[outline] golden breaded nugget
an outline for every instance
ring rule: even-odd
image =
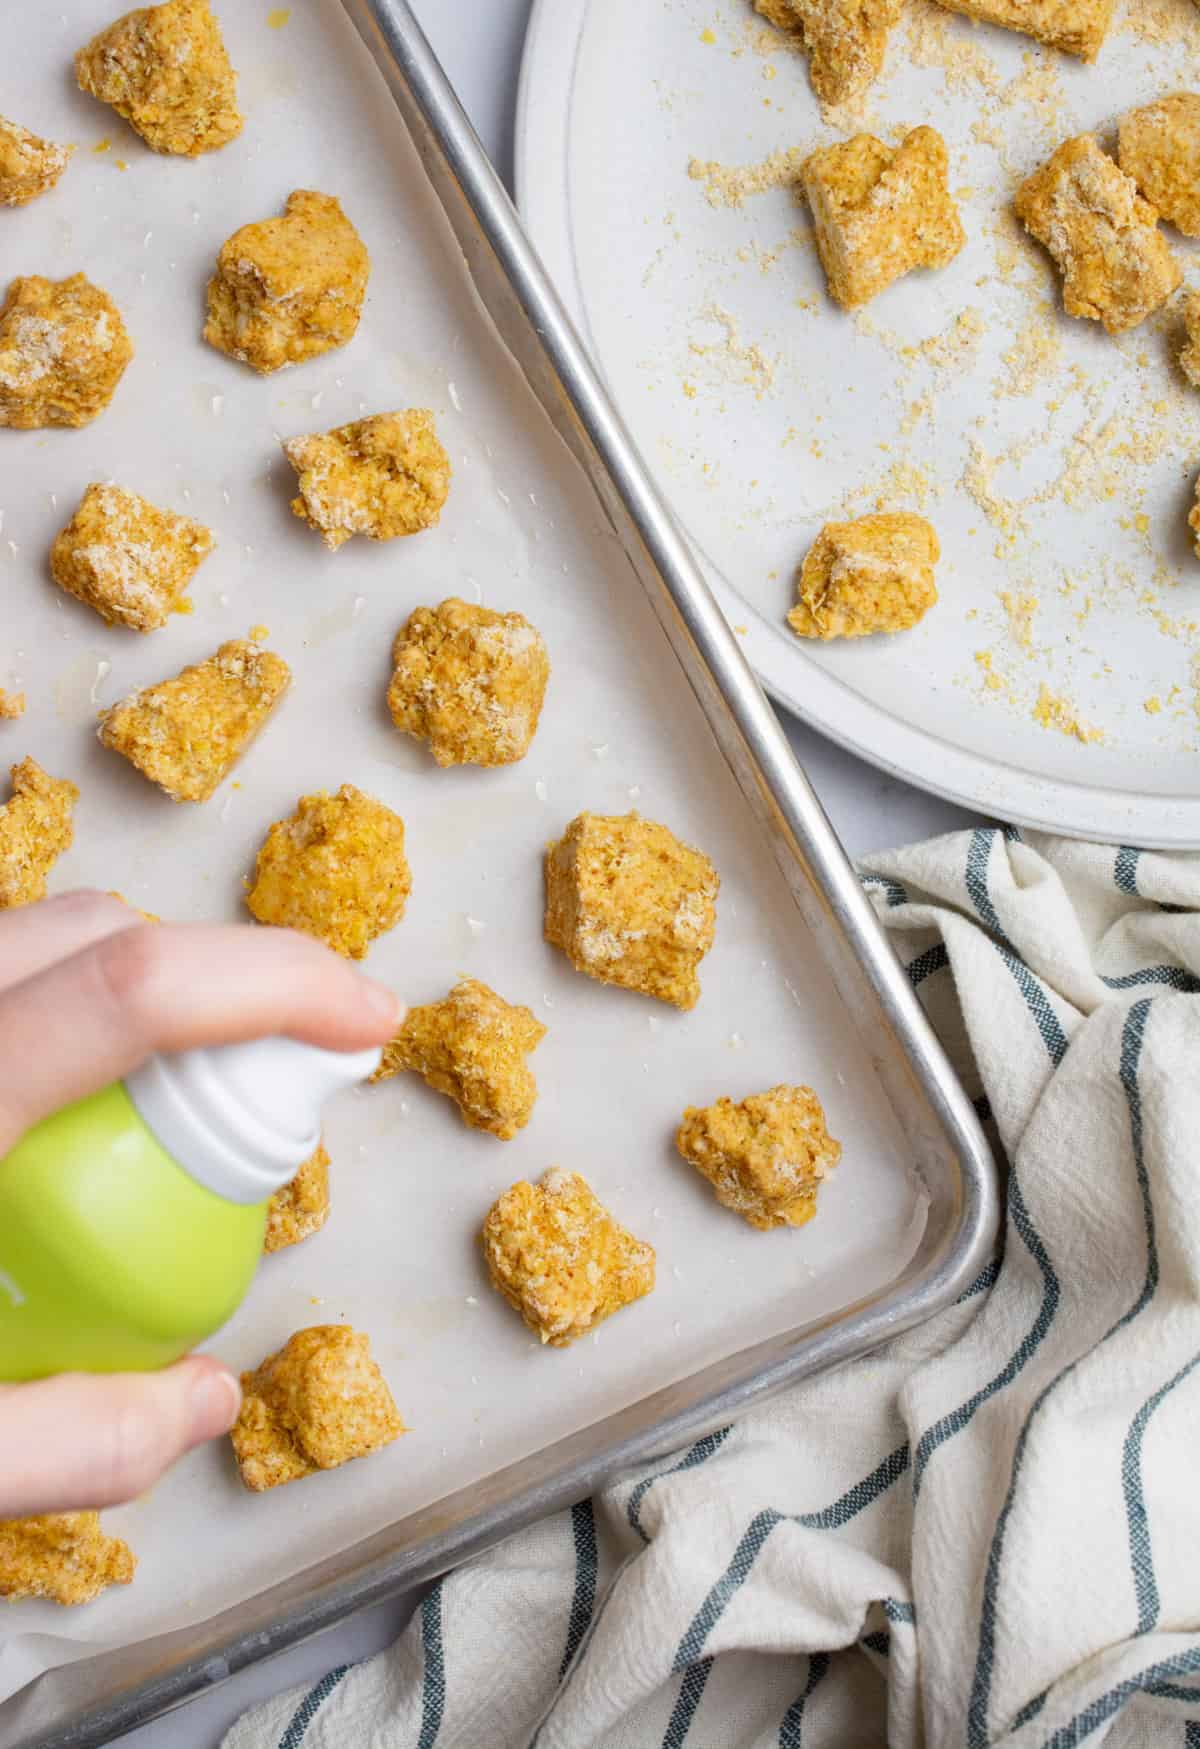
[[[518,612],[501,613],[450,597],[436,609],[415,609],[393,644],[394,671],[387,695],[388,709],[397,728],[427,742],[437,763],[443,767],[466,763],[492,768],[517,761],[526,755],[537,727],[550,670],[545,643],[534,627]]]
[[[252,1491],[263,1491],[374,1453],[406,1432],[390,1391],[370,1352],[369,1337],[344,1326],[317,1326],[294,1333],[280,1351],[267,1357],[256,1370],[242,1374],[243,1404],[230,1437],[243,1484]]]
[[[176,802],[203,802],[210,797],[264,725],[291,680],[289,665],[282,658],[248,640],[236,639],[223,643],[212,657],[185,668],[175,677],[135,692],[102,713],[97,735],[102,744],[123,756]]]
[[[137,1562],[125,1541],[102,1534],[98,1512],[83,1510],[0,1521],[0,1597],[13,1601],[36,1598],[71,1607],[92,1601],[109,1586],[130,1584]]]
[[[26,706],[25,692],[11,693],[0,687],[0,720],[17,720],[23,716]]]
[[[329,1156],[323,1143],[298,1170],[294,1177],[269,1199],[263,1253],[271,1253],[299,1243],[319,1230],[324,1225],[329,1213]]]
[[[612,1217],[579,1174],[555,1167],[546,1172],[538,1185],[518,1181],[495,1202],[484,1222],[480,1239],[492,1284],[544,1343],[563,1348],[621,1308],[650,1293],[656,1280],[654,1247],[635,1238]]]
[[[677,1151],[712,1184],[718,1200],[759,1230],[802,1225],[814,1216],[819,1185],[840,1160],[841,1145],[828,1135],[822,1106],[810,1087],[781,1085],[736,1103],[724,1096],[707,1108],[687,1107],[676,1135]]]
[[[1117,334],[1137,325],[1161,306],[1181,282],[1181,273],[1158,229],[1158,211],[1141,197],[1135,184],[1101,148],[1093,135],[1083,134],[1065,142],[1042,167],[1020,186],[1014,200],[1014,210],[1029,232],[1047,248],[1063,276],[1063,303],[1068,315],[1101,321],[1109,334]]]
[[[356,333],[370,269],[369,253],[335,197],[299,189],[290,193],[282,216],[241,226],[222,246],[207,292],[207,318],[202,337],[217,349],[265,374],[319,356],[347,343]]]
[[[881,71],[889,32],[900,16],[900,0],[754,0],[756,10],[778,29],[797,38],[810,57],[810,75],[814,91],[822,104],[837,105],[859,94],[874,81]]]
[[[128,12],[93,38],[74,58],[79,88],[114,108],[156,153],[193,156],[218,149],[239,135],[244,121],[237,108],[236,76],[208,0],[169,0],[163,4]]]
[[[939,0],[948,9],[983,22],[1028,35],[1050,46],[1079,57],[1089,62],[1095,59],[1107,33],[1113,16],[1114,0]]]
[[[604,983],[615,984],[690,1010],[699,998],[698,965],[714,941],[719,877],[708,857],[677,839],[665,826],[631,815],[608,817],[583,812],[570,823],[561,839],[549,846],[545,859],[545,940],[563,950],[576,969]]]
[[[115,483],[89,485],[72,519],[57,536],[51,549],[50,568],[56,584],[92,608],[109,624],[121,624],[143,632],[161,627],[178,607],[198,567],[217,544],[211,530],[191,518],[161,509]]]
[[[509,1140],[528,1123],[537,1095],[536,1082],[525,1061],[547,1032],[527,1006],[510,1005],[484,983],[468,978],[461,980],[442,1001],[409,1009],[400,1032],[384,1047],[383,1062],[371,1080],[381,1080],[408,1069],[421,1075],[431,1087],[455,1100],[467,1125]]]
[[[801,167],[801,180],[813,214],[818,252],[833,299],[846,309],[859,307],[915,268],[943,268],[964,247],[964,232],[948,187],[948,160],[944,142],[935,129],[922,126],[909,133],[897,149],[866,133],[810,154]]]
[[[333,552],[357,533],[379,542],[410,535],[436,525],[447,496],[451,472],[450,461],[436,434],[433,414],[422,408],[372,416],[327,432],[285,440],[283,448],[298,476],[298,496],[291,501],[292,512],[320,534],[327,548]]]
[[[12,796],[0,809],[0,910],[39,901],[45,894],[47,876],[55,861],[72,844],[72,809],[80,794],[74,782],[52,778],[30,757],[11,767]]]
[[[80,272],[64,280],[54,281],[37,275],[13,279],[0,308],[0,427],[31,429],[46,427],[80,427],[95,419],[109,403],[134,351],[116,304]]]
[[[1118,157],[1120,168],[1134,179],[1142,193],[1164,219],[1190,238],[1200,236],[1200,93],[1176,93],[1126,115],[1119,124]]]
[[[12,207],[24,205],[51,189],[61,177],[74,150],[74,146],[59,146],[40,138],[16,123],[0,115],[0,204]]]
[[[260,852],[246,905],[260,922],[297,929],[316,937],[344,956],[362,959],[371,940],[393,927],[403,915],[412,882],[405,854],[403,820],[386,806],[347,783],[334,796],[322,791],[301,797],[293,816],[271,826]]]
[[[909,512],[871,514],[851,522],[826,524],[803,562],[797,577],[797,603],[787,614],[788,625],[798,636],[831,639],[910,629],[938,599],[933,569],[941,554],[936,532],[924,518]]]

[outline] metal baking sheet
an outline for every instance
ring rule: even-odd
[[[1014,188],[1068,136],[1091,129],[1113,150],[1118,117],[1162,94],[1197,86],[1200,16],[1194,0],[1118,0],[1109,37],[1093,66],[919,0],[906,4],[877,83],[851,105],[822,118],[803,57],[740,0],[539,0],[528,36],[518,123],[517,176],[521,212],[636,439],[765,685],[807,721],[886,770],[998,817],[1110,840],[1191,848],[1200,845],[1200,574],[1186,523],[1200,452],[1200,397],[1175,363],[1183,332],[1178,301],[1119,339],[1062,313],[1059,275],[1011,213]],[[806,152],[865,129],[889,140],[923,122],[943,132],[967,245],[945,270],[911,275],[853,315],[831,304],[794,174]],[[919,510],[941,536],[940,603],[911,634],[821,645],[797,640],[784,625],[797,565],[824,521],[879,508]],[[1198,245],[1167,225],[1162,232],[1191,285],[1197,285]]]
[[[135,1584],[77,1612],[14,1605],[0,1646],[0,1743],[97,1744],[398,1586],[435,1573],[652,1450],[663,1450],[790,1380],[858,1353],[947,1303],[980,1265],[994,1235],[995,1191],[980,1130],[755,682],[597,384],[408,8],[397,0],[313,4],[273,32],[261,14],[226,8],[223,23],[241,78],[248,130],[238,146],[194,165],[159,161],[66,86],[67,54],[105,19],[104,0],[76,0],[65,17],[22,19],[22,114],[81,149],[57,195],[11,219],[12,267],[61,274],[83,265],[124,309],[139,352],[109,413],[84,433],[5,434],[11,455],[1,567],[10,642],[2,658],[32,702],[8,743],[81,784],[77,841],[54,883],[98,882],[165,916],[233,918],[260,834],[304,790],[351,780],[395,806],[407,823],[415,889],[405,921],[371,950],[368,966],[414,1000],[433,998],[464,971],[535,1007],[551,1030],[534,1060],[542,1095],[531,1126],[511,1145],[465,1131],[450,1105],[409,1079],[347,1097],[329,1116],[334,1212],[320,1236],[265,1263],[248,1301],[214,1346],[235,1365],[251,1365],[300,1325],[343,1318],[368,1331],[411,1432],[383,1455],[264,1497],[244,1494],[221,1445],[193,1455],[137,1504],[105,1515],[141,1558]],[[711,853],[723,877],[717,944],[705,963],[703,1002],[687,1017],[579,978],[540,941],[540,851],[582,806],[658,816]],[[236,224],[275,210],[294,185],[337,192],[368,243],[375,264],[362,329],[349,348],[263,382],[205,349],[197,337],[204,282],[217,246]],[[555,672],[531,756],[506,772],[437,771],[381,710],[391,635],[412,607],[453,592],[526,611],[546,635]],[[555,1162],[575,1166],[660,1256],[656,1294],[569,1351],[542,1351],[485,1284],[472,1241],[498,1190]],[[93,741],[94,708],[259,622],[297,670],[293,692],[232,783],[202,809],[173,808]],[[291,516],[277,437],[412,402],[435,408],[456,472],[438,530],[406,543],[327,554]],[[787,1078],[816,1085],[846,1151],[817,1222],[799,1234],[758,1235],[724,1212],[671,1152],[682,1105]],[[211,523],[221,544],[194,584],[195,614],[144,640],[108,631],[46,581],[45,548],[88,479],[107,475]]]

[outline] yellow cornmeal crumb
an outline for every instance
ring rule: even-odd
[[[263,726],[291,679],[288,664],[280,657],[245,640],[229,640],[204,662],[186,667],[173,678],[135,692],[102,713],[98,734],[101,743],[124,757],[176,802],[202,802],[209,798]]]
[[[1135,181],[1145,198],[1158,209],[1160,216],[1190,238],[1200,236],[1200,94],[1185,92],[1169,96],[1124,116],[1119,125],[1118,159],[1121,169]]]
[[[256,1370],[242,1373],[243,1405],[230,1435],[242,1482],[251,1491],[263,1491],[371,1454],[397,1439],[405,1430],[386,1382],[370,1355],[369,1337],[345,1326],[317,1326],[295,1332],[280,1351],[267,1357]]]
[[[155,152],[194,156],[220,148],[239,135],[243,122],[237,107],[236,78],[208,0],[169,0],[164,4],[129,12],[97,35],[74,58],[79,88],[114,108]]]
[[[1028,655],[1034,654],[1033,637],[1033,625],[1039,605],[1038,598],[1032,594],[1013,591],[1001,591],[999,597],[1007,615],[1010,634],[1016,644]]]
[[[49,565],[56,584],[95,610],[109,624],[121,624],[142,632],[162,627],[176,609],[197,568],[217,544],[211,530],[191,518],[160,509],[138,495],[114,484],[91,483],[71,520],[55,539]]]
[[[900,16],[900,0],[754,0],[755,9],[785,35],[798,39],[810,57],[810,74],[814,90],[822,104],[840,104],[858,95],[872,83],[881,71],[889,32]]]
[[[385,1046],[382,1064],[371,1080],[382,1080],[407,1069],[420,1074],[431,1087],[455,1100],[466,1124],[508,1141],[528,1123],[537,1097],[536,1083],[524,1059],[543,1039],[546,1029],[526,1006],[511,1005],[485,984],[470,978],[461,980],[441,1002],[410,1008],[399,1034]]]
[[[301,798],[293,815],[271,827],[258,855],[254,880],[247,896],[247,906],[259,922],[300,930],[319,939],[344,956],[361,960],[373,938],[391,929],[403,915],[411,887],[411,875],[404,851],[404,823],[391,809],[347,783],[334,796],[321,791]]]
[[[0,910],[32,903],[44,897],[47,877],[56,859],[72,845],[72,811],[80,793],[75,783],[51,777],[30,757],[11,767],[12,796],[0,808]]]
[[[1179,352],[1179,364],[1184,373],[1195,386],[1200,387],[1200,294],[1192,293],[1183,302],[1183,314],[1187,343]]]
[[[414,534],[437,524],[448,493],[451,461],[437,438],[433,414],[422,408],[369,417],[330,431],[286,440],[282,446],[298,477],[299,494],[291,503],[292,512],[321,534],[324,544],[333,552],[357,533],[379,542]]]
[[[1118,334],[1137,325],[1164,303],[1181,281],[1181,273],[1157,228],[1157,211],[1138,194],[1136,185],[1100,147],[1094,136],[1085,133],[1062,144],[1044,166],[1020,185],[1013,208],[1030,233],[1048,249],[1063,277],[1063,304],[1068,315],[1102,321],[1107,333]]]
[[[292,1179],[272,1195],[268,1204],[263,1250],[269,1254],[297,1244],[316,1232],[324,1225],[329,1213],[329,1155],[322,1144],[300,1167]]]
[[[708,857],[677,839],[666,827],[633,814],[613,818],[584,812],[571,821],[562,838],[548,847],[545,859],[545,940],[561,949],[576,969],[597,980],[647,994],[686,1010],[693,1008],[700,996],[698,965],[714,941],[719,877]]]
[[[1111,23],[1114,0],[939,0],[948,9],[980,21],[1032,36],[1039,41],[1090,62],[1096,58]]]
[[[817,247],[832,298],[846,309],[859,307],[915,268],[942,268],[956,256],[966,240],[947,182],[947,152],[941,136],[933,128],[919,127],[908,134],[901,145],[894,149],[868,133],[812,153],[802,165],[802,181],[815,221]]]
[[[79,272],[62,281],[54,281],[37,275],[13,279],[0,309],[0,428],[83,427],[107,407],[134,351],[116,304]]]
[[[914,626],[938,599],[933,571],[941,553],[936,533],[926,519],[909,512],[885,512],[866,516],[851,522],[826,524],[803,562],[797,577],[797,603],[786,616],[789,626],[798,636],[828,639],[906,630]]]
[[[74,146],[59,146],[40,138],[13,121],[0,115],[0,205],[11,207],[22,206],[50,190],[60,179],[74,150]]]
[[[125,1541],[102,1534],[98,1512],[87,1510],[0,1521],[0,1597],[11,1601],[38,1598],[69,1606],[90,1602],[110,1586],[131,1583],[137,1562]]]
[[[291,15],[290,9],[282,8],[275,8],[268,12],[267,19],[268,27],[274,29],[282,29],[289,23]]]
[[[543,1343],[563,1348],[591,1330],[606,1317],[652,1291],[655,1280],[655,1249],[634,1237],[614,1220],[579,1174],[555,1167],[546,1172],[538,1185],[518,1181],[495,1202],[484,1222],[480,1239],[492,1284]]]
[[[0,720],[17,720],[23,716],[26,706],[25,692],[11,693],[0,687]]]
[[[392,653],[394,671],[386,699],[395,727],[426,742],[440,767],[468,763],[493,768],[523,759],[536,731],[550,670],[545,644],[537,630],[518,612],[501,613],[451,597],[435,609],[417,608],[395,640]]]
[[[1034,721],[1046,729],[1052,729],[1087,744],[1102,741],[1104,737],[1102,729],[1087,726],[1078,716],[1074,707],[1066,697],[1054,693],[1043,683],[1040,688],[1038,698],[1032,713]]]
[[[1152,695],[1143,700],[1143,708],[1146,713],[1150,715],[1156,715],[1160,713],[1162,709],[1162,700],[1156,695]]]
[[[222,245],[207,293],[207,318],[202,337],[217,349],[265,374],[319,356],[347,343],[356,332],[370,269],[369,253],[335,197],[299,189],[288,196],[283,215],[243,226]]]
[[[676,1135],[677,1151],[712,1184],[718,1200],[759,1230],[802,1225],[816,1214],[816,1196],[821,1182],[839,1161],[841,1145],[828,1135],[822,1105],[809,1087],[781,1085],[736,1103],[724,1096],[707,1108],[687,1107]]]
[[[716,160],[688,159],[688,173],[690,180],[703,182],[705,198],[710,206],[741,208],[746,198],[773,188],[791,185],[798,181],[805,154],[802,148],[792,147],[778,150],[759,162],[740,166],[727,166]]]

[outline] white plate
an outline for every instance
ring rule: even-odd
[[[1200,397],[1177,372],[1175,312],[1114,341],[1093,324],[1065,318],[1047,259],[1007,216],[1013,187],[1065,137],[1091,127],[1107,141],[1124,109],[1200,79],[1200,17],[1192,0],[1129,0],[1093,68],[921,4],[894,33],[882,79],[839,130],[822,120],[801,58],[737,0],[539,0],[527,40],[516,136],[520,208],[640,445],[700,553],[717,594],[772,695],[839,742],[896,775],[993,814],[1064,832],[1182,848],[1200,846],[1200,576],[1185,522],[1200,445]],[[885,135],[926,121],[944,133],[969,243],[947,270],[910,276],[852,318],[829,303],[804,212],[789,187],[773,187],[736,207],[710,204],[688,160],[747,166],[782,148],[809,148],[864,127]],[[941,603],[912,634],[823,646],[801,645],[784,627],[796,566],[824,519],[876,506],[924,510],[942,539]],[[976,443],[988,458],[1016,450],[995,471],[995,492],[1026,503],[1017,518],[989,517],[961,480]],[[1104,738],[1086,743],[1034,720],[1043,684]],[[966,360],[956,369],[913,349],[951,332],[960,318]],[[1001,593],[1036,602],[1027,649],[1013,630]],[[1040,372],[1034,350],[1005,362],[1025,332],[1060,357]],[[1187,272],[1196,249],[1168,227],[1166,237]]]

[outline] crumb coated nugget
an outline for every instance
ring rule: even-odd
[[[469,978],[461,980],[442,1001],[409,1009],[399,1034],[385,1046],[382,1064],[371,1080],[382,1080],[407,1069],[420,1074],[431,1087],[455,1100],[467,1125],[508,1141],[528,1123],[537,1097],[536,1083],[524,1060],[545,1035],[546,1029],[526,1006],[511,1005],[481,981]]]
[[[480,1239],[492,1284],[544,1343],[563,1348],[616,1311],[651,1292],[655,1283],[655,1251],[650,1244],[637,1240],[608,1213],[581,1175],[555,1167],[546,1172],[538,1185],[518,1181],[495,1202],[484,1222]]]
[[[23,716],[26,706],[25,692],[11,693],[0,687],[0,720],[18,720]]]
[[[863,92],[881,72],[889,32],[900,16],[900,0],[754,0],[756,10],[779,30],[799,38],[810,59],[810,75],[814,91],[822,104],[837,105]]]
[[[71,520],[56,537],[50,555],[51,574],[59,586],[95,610],[108,624],[120,624],[144,632],[161,627],[180,603],[196,570],[217,544],[211,530],[191,518],[160,509],[134,493],[112,483],[91,483]]]
[[[263,1253],[272,1253],[299,1243],[322,1228],[329,1214],[329,1156],[323,1144],[301,1166],[291,1180],[272,1195],[268,1204]]]
[[[79,88],[114,108],[156,153],[194,156],[218,149],[239,135],[244,121],[237,108],[236,76],[208,0],[167,0],[166,4],[130,11],[101,32],[76,54],[75,67]]]
[[[0,1597],[15,1601],[23,1599],[45,1599],[68,1607],[92,1601],[109,1586],[130,1584],[137,1561],[124,1541],[102,1534],[98,1512],[85,1510],[0,1521]]]
[[[1107,33],[1113,16],[1114,0],[939,0],[947,8],[976,20],[1028,35],[1041,42],[1090,62],[1095,59]]]
[[[787,615],[788,625],[800,637],[831,639],[905,630],[914,626],[938,599],[933,570],[941,553],[936,533],[926,519],[909,512],[871,514],[851,522],[826,524],[803,562],[797,577],[797,602]]]
[[[576,969],[602,982],[638,991],[688,1010],[699,1000],[698,964],[714,942],[719,877],[708,857],[677,839],[665,826],[632,814],[610,818],[583,812],[570,823],[561,839],[549,846],[545,860],[545,939],[564,952]]]
[[[898,148],[865,133],[808,155],[801,167],[801,179],[814,219],[817,247],[832,299],[847,309],[859,307],[915,268],[939,268],[948,264],[964,246],[964,232],[948,187],[948,160],[944,142],[937,130],[922,126],[909,133]]]
[[[52,778],[30,757],[11,767],[12,797],[0,807],[0,910],[39,901],[45,894],[47,876],[56,859],[72,845],[72,811],[80,791],[70,780]]]
[[[319,939],[344,956],[361,960],[374,937],[391,929],[403,915],[411,885],[402,819],[386,806],[347,783],[333,795],[321,791],[301,798],[292,816],[271,826],[257,860],[255,878],[246,899],[249,909],[259,922],[294,928]]]
[[[252,1491],[263,1491],[371,1454],[397,1439],[405,1429],[380,1369],[370,1356],[369,1337],[345,1326],[317,1326],[295,1332],[280,1351],[266,1358],[256,1370],[242,1374],[243,1404],[230,1437],[243,1484]]]
[[[357,329],[370,269],[369,253],[335,197],[299,189],[290,193],[282,216],[241,226],[222,246],[207,292],[207,320],[202,335],[213,347],[265,374],[327,353],[352,339]]]
[[[1159,231],[1157,210],[1139,195],[1136,184],[1100,147],[1093,135],[1083,134],[1065,142],[1017,191],[1013,209],[1028,231],[1047,248],[1063,277],[1063,306],[1069,315],[1101,321],[1110,335],[1136,326],[1161,306],[1181,282],[1181,273]]]
[[[1119,124],[1118,161],[1122,170],[1135,181],[1144,197],[1158,209],[1160,216],[1188,237],[1200,237],[1200,94],[1188,92],[1168,96],[1126,115]]]
[[[290,682],[290,669],[283,659],[248,640],[236,639],[223,643],[212,657],[182,670],[177,676],[133,693],[101,714],[98,736],[103,745],[119,753],[176,802],[202,802],[208,799],[257,735]]]
[[[16,123],[0,115],[0,205],[15,207],[26,204],[51,189],[61,177],[74,150],[74,146],[59,146],[40,138]]]
[[[536,732],[550,670],[545,643],[534,627],[518,612],[501,613],[451,597],[436,609],[418,608],[409,618],[393,645],[394,671],[386,699],[395,727],[428,743],[435,761],[442,767],[467,763],[493,768],[523,759]]]
[[[1200,387],[1200,294],[1191,294],[1183,302],[1183,316],[1186,334],[1186,343],[1179,353],[1179,365],[1194,386]]]
[[[116,304],[80,272],[60,281],[34,276],[13,279],[0,309],[0,428],[83,427],[107,407],[134,351]]]
[[[377,415],[326,432],[285,440],[283,449],[298,475],[298,496],[290,502],[293,513],[320,534],[327,548],[334,552],[356,533],[380,542],[414,534],[437,524],[447,496],[451,472],[450,461],[436,434],[433,414],[422,408]]]
[[[706,1108],[687,1107],[675,1138],[679,1153],[712,1184],[718,1200],[759,1230],[802,1225],[815,1215],[818,1186],[839,1161],[842,1147],[828,1133],[821,1104],[811,1089],[801,1086],[780,1085],[735,1104],[726,1096]]]

